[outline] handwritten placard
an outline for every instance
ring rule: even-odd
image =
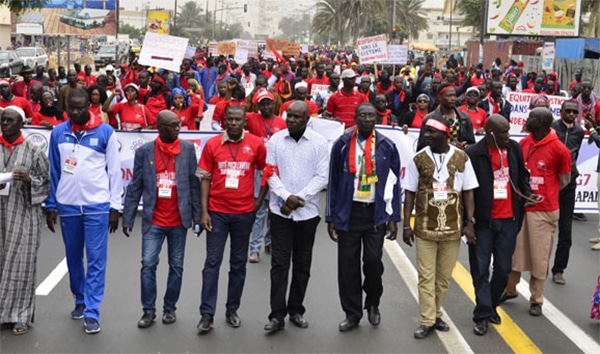
[[[179,71],[181,63],[184,58],[188,45],[188,38],[165,35],[151,32],[147,32],[140,52],[139,63],[143,65],[152,66],[177,72]]]
[[[358,50],[360,62],[364,64],[379,62],[388,59],[387,41],[387,37],[384,33],[380,35],[363,38],[357,40]]]

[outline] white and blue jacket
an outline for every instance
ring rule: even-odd
[[[49,152],[51,185],[50,194],[45,203],[46,210],[57,210],[60,217],[90,214],[102,214],[107,213],[111,210],[122,210],[121,194],[123,189],[117,137],[112,127],[104,123],[94,128],[87,130],[72,132],[72,125],[70,120],[56,126],[52,132],[49,147]],[[72,175],[64,171],[65,162],[68,157],[75,157],[77,164]]]

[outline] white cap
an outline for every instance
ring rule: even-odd
[[[349,69],[344,69],[341,75],[341,79],[352,78],[354,78],[358,75],[353,71],[355,70]]]
[[[114,71],[114,67],[110,64],[105,67],[105,71]]]

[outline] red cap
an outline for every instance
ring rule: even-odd
[[[160,82],[162,85],[166,87],[166,83],[164,79],[159,75],[155,75],[152,79],[154,81]]]
[[[264,99],[269,99],[274,101],[274,97],[272,93],[267,90],[263,88],[260,88],[253,97],[252,101],[254,102],[252,103],[257,103],[263,100]]]

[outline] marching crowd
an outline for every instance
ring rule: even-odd
[[[74,304],[70,317],[84,320],[85,333],[98,333],[107,259],[107,233],[117,231],[121,212],[123,234],[131,236],[139,202],[143,197],[141,291],[142,316],[137,325],[145,329],[156,321],[156,271],[163,242],[167,240],[169,269],[161,322],[174,324],[182,279],[187,230],[206,234],[206,256],[202,276],[199,333],[211,331],[217,307],[219,274],[226,243],[230,237],[230,256],[225,316],[227,324],[237,328],[247,264],[260,262],[261,247],[271,255],[270,311],[265,329],[269,334],[285,329],[285,317],[300,328],[308,327],[303,304],[311,271],[312,250],[318,225],[324,215],[330,239],[337,243],[339,297],[345,317],[338,330],[350,331],[360,323],[365,309],[369,324],[379,326],[383,268],[382,251],[384,239],[395,240],[399,234],[408,246],[416,245],[421,321],[413,336],[423,339],[436,330],[449,331],[441,311],[462,240],[469,245],[469,262],[477,301],[473,312],[474,334],[486,335],[489,323],[501,324],[496,308],[504,301],[516,298],[521,272],[530,272],[530,315],[542,315],[543,291],[558,225],[558,245],[552,270],[552,281],[562,285],[569,257],[577,175],[577,156],[585,134],[600,148],[600,106],[590,81],[577,74],[569,86],[569,97],[561,106],[559,119],[554,121],[547,96],[562,92],[556,73],[523,73],[521,62],[502,66],[498,59],[489,71],[480,66],[468,68],[453,58],[436,67],[431,59],[418,68],[359,64],[357,56],[344,51],[319,50],[290,58],[264,59],[261,54],[240,65],[224,56],[208,56],[200,47],[194,58],[182,61],[180,72],[149,68],[134,61],[96,76],[89,65],[55,69],[25,68],[22,79],[0,79],[1,174],[0,195],[0,323],[13,323],[13,334],[25,334],[34,320],[36,259],[43,218],[51,232],[60,218]],[[118,144],[115,130],[157,129],[158,138],[136,149],[132,179],[123,197]],[[402,179],[399,150],[376,124],[420,129],[416,155],[404,164],[407,171]],[[525,127],[528,136],[517,143],[509,137],[512,104],[507,99],[509,92],[534,93]],[[182,130],[197,130],[210,104],[215,106],[210,127],[221,133],[207,141],[198,162],[193,144],[177,137]],[[326,139],[306,126],[311,116],[340,121],[347,130],[329,149]],[[20,130],[25,123],[53,129],[47,154],[25,139]],[[326,188],[326,210],[320,210],[320,197]],[[593,249],[600,250],[600,238],[593,238]],[[485,134],[477,143],[474,135]]]

